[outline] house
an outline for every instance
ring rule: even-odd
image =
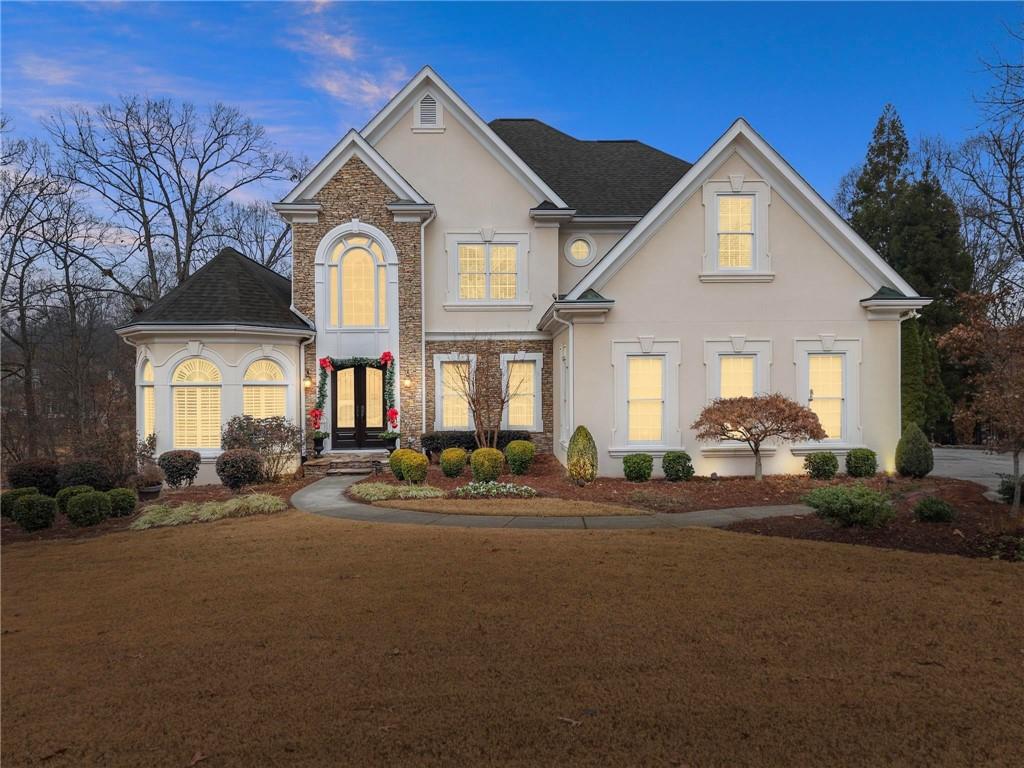
[[[587,425],[597,441],[601,475],[620,475],[624,454],[686,449],[698,473],[747,474],[752,464],[743,445],[698,444],[688,426],[711,398],[777,391],[808,405],[818,414],[829,437],[822,442],[766,450],[765,472],[797,472],[808,451],[871,447],[884,470],[892,470],[900,426],[900,322],[928,303],[870,248],[746,121],[739,118],[692,164],[636,141],[581,141],[535,119],[483,121],[433,70],[424,67],[361,131],[351,130],[275,208],[293,227],[292,284],[235,252],[225,251],[119,331],[138,350],[138,432],[158,435],[158,449],[196,448],[210,461],[218,453],[220,424],[236,413],[279,414],[300,422],[322,400],[328,451],[374,448],[394,406],[403,440],[415,445],[425,431],[470,428],[471,412],[455,380],[477,368],[479,354],[499,355],[501,375],[516,377],[516,396],[502,418],[507,428],[530,431],[536,443],[564,462],[568,438],[577,425]],[[388,369],[374,363],[387,351],[394,359]]]

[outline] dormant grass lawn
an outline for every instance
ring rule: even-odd
[[[3,547],[2,764],[6,766],[578,766],[874,766],[1019,765],[1024,688],[1024,570],[1015,564],[701,530],[612,532],[484,530],[362,524],[287,512],[281,515],[140,532],[115,533],[89,540],[16,543]]]
[[[552,498],[442,499],[395,500],[375,502],[379,506],[445,514],[463,514],[501,516],[571,517],[576,516],[632,516],[648,514],[644,510],[620,505]]]

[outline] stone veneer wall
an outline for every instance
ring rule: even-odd
[[[412,436],[418,445],[422,422],[422,400],[420,384],[423,371],[422,350],[422,300],[420,258],[420,223],[397,223],[386,206],[397,197],[360,158],[353,156],[313,198],[323,206],[317,223],[293,223],[293,271],[292,280],[293,302],[297,310],[312,321],[315,317],[314,307],[315,293],[314,263],[317,247],[330,230],[355,218],[378,228],[387,234],[398,252],[399,310],[399,375],[396,386],[403,437]],[[314,343],[307,345],[304,364],[316,383],[319,374]],[[304,416],[315,405],[316,389],[305,390]],[[402,380],[410,380],[410,387],[402,386]]]
[[[553,446],[553,349],[551,340],[468,340],[464,341],[428,341],[426,347],[426,422],[428,431],[433,430],[435,415],[435,389],[434,354],[476,354],[479,360],[484,348],[496,359],[502,354],[513,354],[517,352],[543,353],[543,364],[541,377],[542,415],[543,433],[533,433],[533,440],[539,450],[551,453]],[[495,387],[500,396],[501,383],[496,382]],[[498,369],[498,360],[494,359],[494,368]]]

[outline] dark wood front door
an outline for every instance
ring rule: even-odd
[[[384,378],[382,370],[363,366],[356,366],[336,370],[333,375],[334,410],[333,421],[332,449],[338,450],[383,447],[385,442],[378,437],[380,432],[385,431],[386,417],[384,401]]]

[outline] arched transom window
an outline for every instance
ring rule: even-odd
[[[331,252],[327,273],[329,308],[329,321],[331,326],[349,328],[382,327],[387,326],[387,276],[383,250],[379,244],[365,235],[351,234],[343,238]]]
[[[143,439],[155,433],[155,408],[154,375],[153,367],[150,361],[146,360],[143,366],[141,377],[141,394],[143,409]]]
[[[261,359],[252,363],[245,372],[243,386],[243,414],[256,418],[284,417],[286,413],[286,402],[287,384],[282,367],[275,361],[268,359]]]
[[[190,358],[179,364],[175,370],[171,380],[173,395],[173,441],[175,449],[219,449],[221,442],[221,373],[215,364],[202,358]]]

